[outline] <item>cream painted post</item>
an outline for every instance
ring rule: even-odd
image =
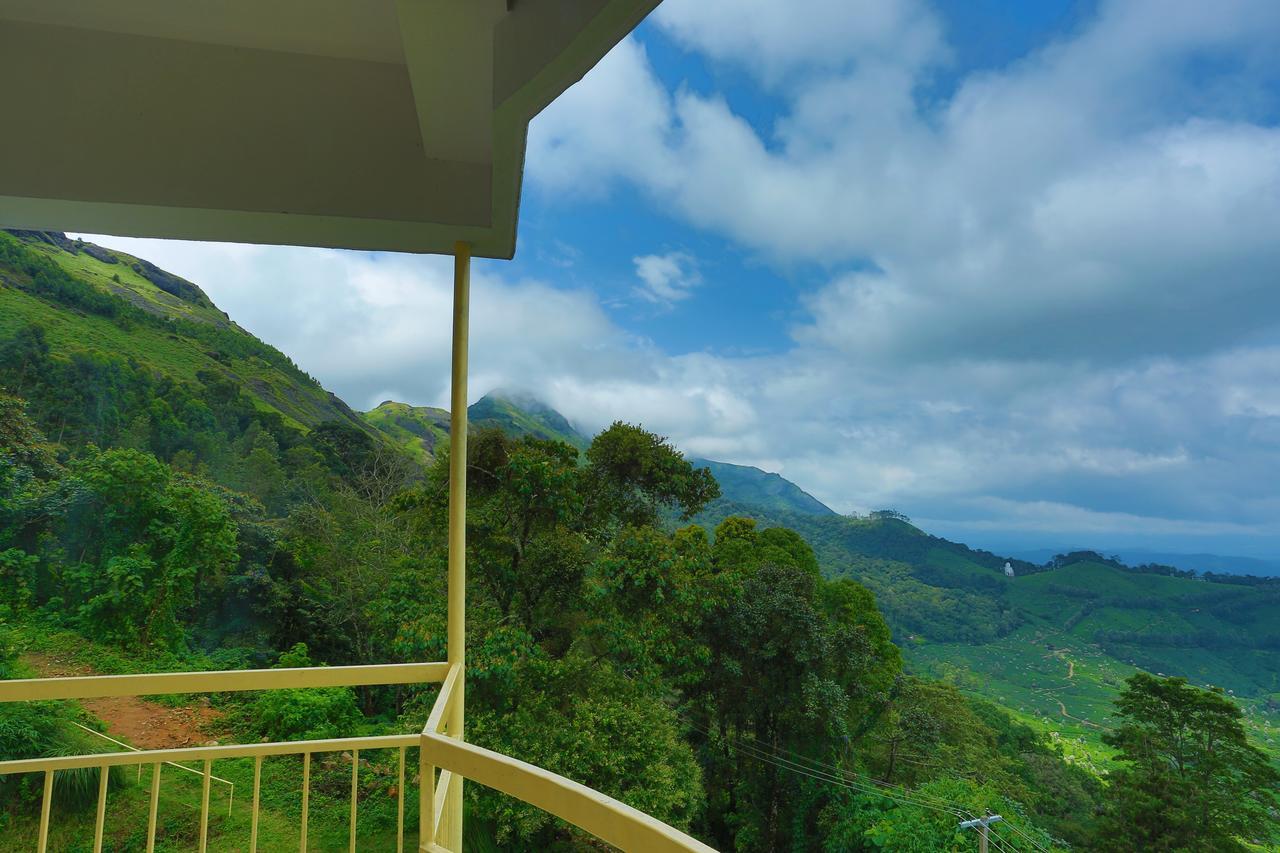
[[[447,726],[449,735],[460,740],[464,738],[465,676],[466,539],[466,504],[468,405],[467,377],[468,373],[469,299],[471,248],[470,243],[455,242],[450,427],[449,531],[448,548],[448,615],[447,658],[449,665],[458,664],[461,670],[454,688],[456,692]],[[463,853],[463,785],[461,775],[455,774],[447,795],[445,810],[449,829],[446,846],[456,853]]]

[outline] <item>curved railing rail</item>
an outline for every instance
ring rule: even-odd
[[[0,774],[44,773],[44,780],[37,848],[42,853],[48,849],[55,773],[84,768],[100,768],[93,851],[102,851],[108,791],[108,768],[119,766],[152,767],[146,850],[155,850],[162,769],[169,762],[200,762],[203,766],[198,847],[203,853],[208,847],[210,785],[213,763],[222,759],[255,758],[250,833],[245,850],[257,851],[262,763],[267,757],[302,756],[300,847],[307,850],[311,756],[318,753],[351,752],[350,851],[355,851],[361,751],[398,749],[397,850],[402,852],[405,838],[404,811],[406,751],[419,747],[420,819],[418,850],[449,853],[440,841],[450,837],[449,812],[444,806],[447,795],[466,778],[534,805],[623,850],[711,852],[707,845],[613,798],[534,765],[465,742],[449,734],[447,725],[463,674],[460,664],[429,663],[355,667],[339,667],[12,680],[0,683],[0,702],[333,686],[356,686],[404,683],[442,683],[440,691],[423,732],[416,734],[271,743],[221,745],[0,761]]]
[[[458,740],[438,735],[422,735],[422,749],[429,760],[464,778],[505,793],[550,813],[609,843],[626,850],[639,850],[663,853],[670,851],[696,851],[714,853],[712,848],[652,817],[613,798],[554,773],[511,757]]]

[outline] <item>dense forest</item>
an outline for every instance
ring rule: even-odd
[[[479,426],[468,441],[468,738],[595,787],[726,850],[971,850],[978,842],[960,821],[994,811],[993,847],[1003,850],[1230,850],[1275,841],[1277,776],[1271,761],[1247,737],[1238,707],[1221,693],[1138,672],[1123,685],[1106,739],[1117,760],[1109,775],[1068,759],[1059,743],[1002,707],[905,667],[899,640],[914,630],[976,643],[1018,630],[1030,609],[946,547],[928,576],[910,568],[944,540],[899,543],[899,519],[854,520],[828,538],[736,513],[712,474],[642,427],[617,422],[582,446],[498,427]],[[79,655],[101,672],[435,661],[444,658],[448,437],[410,451],[331,401],[291,362],[201,304],[191,317],[138,301],[129,257],[0,233],[0,677],[32,676],[41,654]],[[228,739],[304,739],[420,729],[436,690],[408,687],[276,691],[210,697]],[[592,842],[540,811],[474,785],[468,787],[469,844],[484,850],[592,849]],[[104,721],[74,702],[0,706],[0,759],[97,750],[83,727],[101,732]],[[38,779],[0,776],[0,849],[22,849],[38,808]],[[363,832],[392,822],[393,776],[372,772],[364,792]],[[316,821],[345,818],[342,766],[317,767]],[[827,570],[832,553],[857,531],[896,543],[867,551],[862,572]],[[66,774],[57,791],[58,805],[91,819],[95,774]],[[177,812],[164,829],[170,849],[183,849],[192,818]],[[123,773],[108,780],[125,802],[144,795]],[[287,799],[283,776],[268,778],[268,805]],[[112,849],[135,849],[138,837],[121,828]],[[198,291],[160,289],[177,300],[208,300]],[[996,602],[981,624],[963,609]]]

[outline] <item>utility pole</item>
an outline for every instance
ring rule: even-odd
[[[964,821],[959,824],[959,828],[964,829],[977,828],[979,832],[979,853],[988,853],[989,825],[1002,820],[1001,816],[988,813],[985,817]]]

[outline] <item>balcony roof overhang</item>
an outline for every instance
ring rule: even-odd
[[[527,124],[640,22],[660,0],[200,0],[0,0],[0,77],[21,93],[0,136],[0,226],[139,236],[418,252],[450,253],[456,240],[469,241],[476,256],[508,258],[514,254]]]

